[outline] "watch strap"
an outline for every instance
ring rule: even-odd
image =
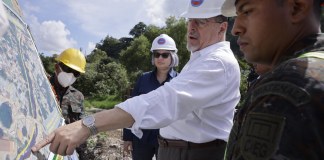
[[[96,135],[98,132],[97,128],[93,125],[92,125],[87,128],[89,128],[91,133],[90,132],[91,136],[92,136]]]

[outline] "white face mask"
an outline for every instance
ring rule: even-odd
[[[62,71],[57,75],[58,81],[63,88],[64,86],[64,88],[69,86],[73,84],[76,80],[76,77],[72,74],[74,73],[67,73],[63,71]]]

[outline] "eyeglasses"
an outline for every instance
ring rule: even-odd
[[[63,71],[67,73],[73,73],[73,74],[77,79],[80,75],[80,72],[77,71],[72,69],[72,68],[69,67],[62,63],[59,63],[59,65],[62,70]]]
[[[205,26],[209,23],[207,22],[218,23],[222,23],[225,21],[216,21],[216,18],[215,21],[212,21],[213,18],[207,18],[203,19],[199,18],[190,18],[188,19],[187,20],[188,23],[193,23],[199,27],[200,28],[206,27]]]
[[[169,57],[170,53],[168,52],[161,53],[157,52],[153,52],[154,58],[160,58],[158,57],[163,56],[161,57],[165,59]]]

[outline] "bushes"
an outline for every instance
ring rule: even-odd
[[[109,96],[105,95],[107,96],[101,96],[89,97],[84,101],[84,105],[87,109],[96,107],[94,108],[106,109],[110,109],[114,108],[115,105],[121,102],[121,99],[116,96]]]

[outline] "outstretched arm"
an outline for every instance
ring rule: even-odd
[[[90,135],[90,131],[87,127],[83,125],[81,120],[65,126],[63,126],[55,130],[51,133],[44,139],[32,147],[32,152],[38,152],[42,148],[48,144],[50,144],[50,151],[56,154],[63,155],[71,155],[76,147],[83,143],[88,139]],[[115,108],[113,109],[104,111],[94,114],[95,120],[95,126],[99,132],[117,129],[121,128],[130,127],[134,122],[134,120],[130,114],[119,108]]]

